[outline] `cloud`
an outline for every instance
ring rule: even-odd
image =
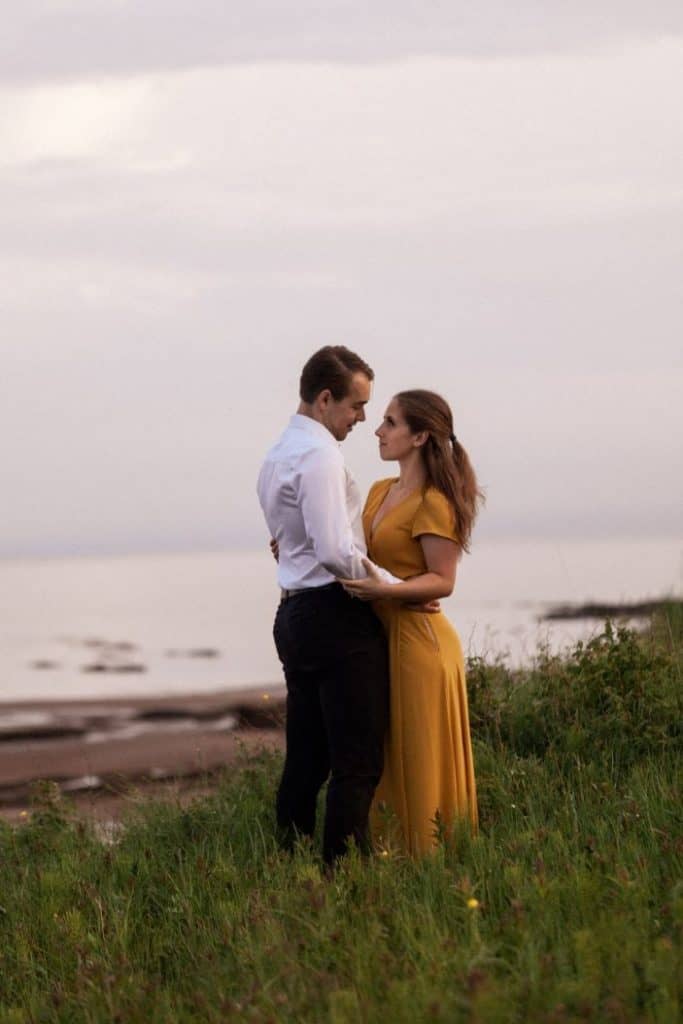
[[[183,69],[249,62],[279,61],[388,62],[418,55],[483,58],[533,54],[583,52],[630,41],[656,39],[683,33],[683,9],[677,0],[661,0],[653,5],[634,0],[519,0],[513,4],[502,0],[480,0],[475,4],[417,0],[377,0],[369,5],[358,0],[301,0],[294,6],[273,0],[144,0],[25,0],[5,14],[0,42],[0,76],[6,81],[30,82],[48,79],[140,74],[156,70]]]
[[[62,216],[77,235],[81,217],[142,218],[151,232],[164,217],[193,231],[257,233],[310,228],[347,232],[363,225],[368,228],[489,222],[534,224],[679,206],[682,192],[683,148],[671,125],[677,119],[683,41],[636,46],[627,53],[559,60],[455,61],[423,58],[379,67],[264,65],[5,91],[0,128],[0,182],[8,198],[27,199],[19,218],[34,215],[54,233]],[[12,238],[17,205],[6,202],[5,242]]]
[[[77,81],[5,85],[0,91],[0,300],[3,310],[0,422],[4,552],[261,543],[262,527],[252,488],[259,460],[294,407],[299,366],[315,347],[342,341],[366,356],[378,374],[372,417],[394,390],[419,384],[444,390],[491,497],[482,526],[491,534],[674,531],[681,493],[674,473],[681,430],[681,266],[683,151],[678,132],[683,42],[651,39],[574,56],[419,57],[373,64],[285,62],[138,73]],[[348,457],[364,487],[381,472],[369,430],[349,442]],[[69,4],[51,5],[61,18]]]

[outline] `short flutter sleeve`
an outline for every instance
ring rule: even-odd
[[[446,538],[459,543],[459,539],[454,524],[454,515],[452,507],[447,498],[439,490],[429,487],[425,493],[423,499],[416,512],[411,531],[411,537],[416,538],[428,534]]]

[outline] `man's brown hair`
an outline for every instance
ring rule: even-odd
[[[312,403],[322,390],[329,389],[335,401],[339,401],[349,394],[352,376],[356,373],[363,373],[370,381],[374,380],[374,372],[363,359],[344,346],[325,346],[313,354],[306,363],[302,371],[300,381],[300,398],[307,403]]]

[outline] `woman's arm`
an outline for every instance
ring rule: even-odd
[[[374,566],[367,559],[363,560],[368,576],[359,580],[340,580],[347,592],[363,600],[374,600],[388,598],[413,603],[427,602],[450,595],[454,587],[457,563],[460,553],[460,549],[456,542],[436,535],[426,534],[419,537],[425,559],[427,572],[397,584],[385,584],[374,571]]]

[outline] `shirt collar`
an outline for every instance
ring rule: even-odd
[[[313,436],[325,441],[330,444],[337,446],[339,443],[328,429],[316,420],[310,417],[297,413],[291,417],[289,426],[292,428],[302,430]]]

